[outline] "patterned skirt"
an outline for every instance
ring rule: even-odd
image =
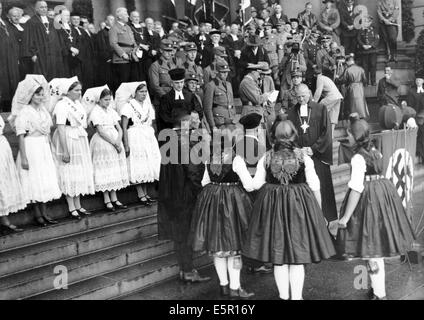
[[[365,182],[365,188],[362,194],[359,202],[348,224],[346,229],[339,230],[337,240],[337,247],[339,254],[351,258],[376,258],[397,256],[404,253],[410,249],[415,238],[414,232],[409,221],[401,200],[392,182],[386,179],[382,179],[368,182]],[[341,212],[341,217],[344,216],[350,193],[349,190],[342,205]]]
[[[325,219],[317,201],[312,191],[307,184],[294,184],[285,186],[281,185],[265,184],[258,194],[253,209],[253,213],[249,228],[247,240],[243,248],[243,255],[252,259],[276,265],[318,263],[335,255],[335,249],[326,225]]]
[[[90,148],[92,157],[94,172],[94,178],[95,190],[96,192],[115,191],[121,190],[129,185],[127,162],[123,145],[121,144],[122,151],[119,154],[116,149],[108,142],[101,137],[97,132],[93,137],[90,143]]]
[[[222,257],[227,256],[233,256],[239,254],[246,239],[248,229],[249,221],[253,203],[251,198],[241,185],[222,185],[208,184],[202,191],[197,200],[193,213],[190,236],[192,246],[194,251],[206,251],[213,255]]]
[[[161,156],[158,143],[155,136],[154,129],[150,126],[133,126],[128,131],[128,141],[130,150],[130,154],[127,159],[128,173],[130,182],[134,184],[141,183],[150,183],[158,180],[159,178],[161,163]]]
[[[0,206],[0,216],[6,216],[11,213],[15,213],[25,208],[29,200],[27,199],[22,187],[13,157],[11,149],[5,137],[0,134]]]

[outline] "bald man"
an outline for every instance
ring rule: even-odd
[[[49,82],[54,78],[60,78],[65,76],[65,67],[64,58],[62,54],[62,48],[58,32],[54,27],[53,20],[47,17],[48,7],[46,1],[37,1],[35,4],[35,14],[25,25],[25,29],[23,34],[22,57],[30,59],[31,63],[30,67],[30,72],[34,74],[43,74]]]
[[[314,162],[316,171],[321,183],[322,209],[324,215],[328,222],[333,221],[337,219],[337,211],[332,177],[330,167],[333,163],[332,127],[327,109],[325,106],[312,101],[310,89],[305,84],[301,84],[296,88],[297,105],[288,111],[288,120],[292,121],[298,132],[298,142],[301,147],[306,149],[311,156]]]

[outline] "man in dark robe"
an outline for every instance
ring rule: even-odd
[[[316,172],[320,180],[322,201],[322,209],[324,216],[328,222],[334,221],[338,218],[331,169],[330,167],[333,163],[333,154],[332,129],[328,113],[325,106],[312,101],[309,88],[304,83],[297,87],[297,92],[298,103],[295,107],[288,111],[288,120],[292,121],[298,132],[298,144],[310,154],[314,163]]]
[[[96,76],[96,86],[108,85],[111,89],[113,84],[113,79],[111,66],[113,51],[109,43],[109,32],[110,28],[114,25],[115,19],[113,15],[109,15],[106,19],[105,23],[106,27],[102,30],[98,32],[95,38],[95,53],[97,65]]]
[[[246,46],[243,50],[241,54],[240,63],[240,68],[239,72],[241,72],[240,76],[243,77],[248,73],[247,66],[250,64],[257,64],[262,61],[270,64],[270,60],[267,54],[262,45],[261,39],[257,36],[249,36],[246,42]]]
[[[95,41],[93,36],[88,29],[89,21],[87,17],[81,15],[80,24],[81,25],[87,28],[81,27],[79,29],[81,32],[81,40],[82,74],[82,81],[84,90],[91,88],[95,86],[95,72],[96,68],[95,49]]]
[[[0,2],[0,111],[10,111],[10,104],[19,81],[19,68],[18,64],[19,50],[14,37],[10,30],[11,28],[1,19],[2,5]]]
[[[196,164],[192,163],[191,158],[183,160],[183,150],[189,152],[184,154],[190,154],[193,143],[188,139],[183,138],[184,134],[189,134],[190,113],[183,109],[177,109],[172,112],[173,123],[171,132],[175,134],[171,137],[170,147],[177,151],[178,156],[174,159],[170,159],[169,163],[163,162],[160,172],[158,207],[158,231],[160,240],[170,240],[174,241],[176,256],[180,270],[180,279],[189,283],[197,283],[209,281],[210,277],[202,277],[194,267],[193,258],[193,250],[189,241],[191,221],[193,216],[193,212],[197,197],[202,189],[201,182],[204,171],[204,163]],[[171,155],[166,154],[162,154],[162,160]],[[187,127],[185,131],[186,123]]]
[[[145,63],[147,73],[152,64],[159,59],[159,51],[161,44],[161,39],[158,33],[154,31],[154,20],[151,18],[146,18],[145,20],[145,24],[146,26],[143,31],[143,35],[145,43],[149,46],[149,50],[146,59]]]
[[[28,72],[28,65],[30,60],[22,58],[22,52],[23,36],[24,30],[23,26],[19,22],[20,18],[22,17],[23,11],[21,8],[13,7],[8,10],[8,20],[6,23],[9,27],[9,31],[13,34],[18,50],[19,66],[19,70],[20,80],[23,80]]]
[[[31,59],[31,68],[30,72],[34,74],[43,74],[48,81],[65,76],[65,73],[61,42],[57,31],[54,27],[53,20],[47,17],[47,11],[48,9],[46,1],[37,1],[35,5],[36,14],[25,24],[25,30],[23,36],[23,57]]]
[[[196,97],[184,87],[185,79],[185,69],[177,68],[170,71],[169,72],[172,82],[172,89],[162,97],[157,112],[157,128],[159,132],[165,129],[172,129],[175,121],[173,117],[173,110],[182,109],[189,113],[198,112],[200,120],[203,118],[203,110],[202,106]]]

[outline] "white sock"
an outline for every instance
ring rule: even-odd
[[[379,258],[375,259],[370,259],[370,261],[376,263],[378,266],[379,270],[377,274],[370,274],[371,281],[371,285],[373,289],[374,293],[374,295],[378,297],[378,298],[382,298],[386,297],[385,282],[385,267],[384,258]]]
[[[303,299],[302,295],[304,282],[305,274],[304,266],[302,265],[290,265],[289,268],[289,275],[291,291],[291,300],[301,300]]]
[[[220,281],[220,285],[223,286],[227,286],[229,283],[228,279],[227,266],[227,258],[224,258],[214,257],[214,263],[217,274]]]
[[[228,260],[228,270],[230,281],[230,289],[232,290],[236,290],[240,289],[241,286],[240,281],[240,273],[241,269],[235,269],[234,266],[235,259],[240,259],[240,257],[229,257]]]
[[[274,276],[275,280],[279,293],[280,298],[284,300],[289,300],[289,267],[288,265],[285,265],[281,266],[274,266]]]

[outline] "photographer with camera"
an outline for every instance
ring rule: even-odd
[[[288,42],[287,44],[288,50],[287,54],[283,58],[279,66],[279,74],[281,81],[281,92],[290,89],[292,85],[292,77],[291,75],[293,71],[298,71],[304,73],[307,71],[307,67],[306,63],[305,58],[302,52],[301,53],[300,43],[296,42]]]

